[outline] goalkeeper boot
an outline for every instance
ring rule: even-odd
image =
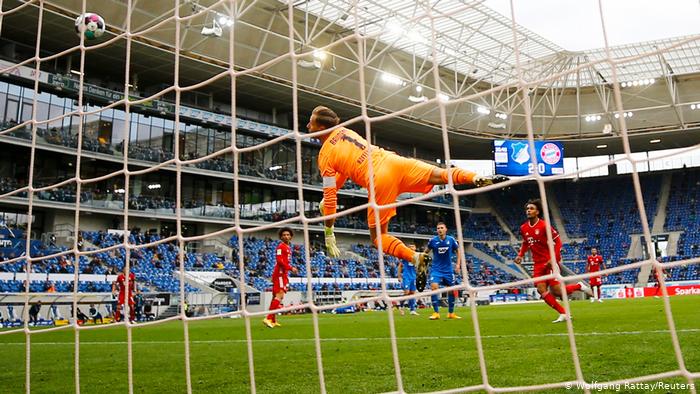
[[[477,187],[483,187],[504,182],[509,180],[508,176],[498,175],[493,175],[495,176],[489,177],[476,176],[473,181],[474,185]]]
[[[458,320],[463,318],[457,315],[453,312],[454,313],[448,313],[447,318],[449,319],[451,319]]]
[[[416,252],[413,257],[413,263],[416,268],[416,273],[427,273],[430,264],[432,259],[428,253]]]
[[[433,312],[431,316],[430,315],[429,320],[439,320],[440,318],[440,314],[437,312]]]
[[[414,254],[413,261],[414,265],[416,268],[416,286],[418,291],[421,292],[424,290],[427,283],[427,274],[431,260],[432,260],[429,254],[425,253],[417,252]]]
[[[279,322],[275,321],[272,323],[274,323],[274,327],[280,327],[282,326]]]
[[[416,275],[416,290],[419,292],[423,292],[427,284],[427,274],[424,270],[423,272],[417,272]]]

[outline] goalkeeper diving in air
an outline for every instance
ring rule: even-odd
[[[435,185],[443,185],[448,183],[448,170],[431,165],[419,160],[403,157],[375,146],[369,152],[367,141],[354,131],[343,127],[338,127],[330,132],[319,137],[322,143],[318,159],[318,165],[323,181],[323,199],[320,206],[322,216],[336,214],[337,204],[337,192],[349,178],[357,184],[369,190],[369,156],[371,156],[374,174],[374,196],[378,205],[393,204],[401,193],[429,193]],[[384,208],[379,211],[381,232],[377,234],[374,209],[369,207],[367,217],[371,240],[376,247],[381,237],[383,252],[403,260],[412,261],[416,267],[419,275],[425,273],[427,263],[429,259],[428,254],[413,251],[397,238],[388,234],[388,224],[391,218],[396,215],[396,208]],[[316,132],[333,128],[340,123],[340,119],[334,111],[324,106],[319,106],[314,109],[307,125],[308,132]],[[505,181],[509,178],[502,176],[482,177],[473,172],[453,167],[451,173],[453,184],[458,185],[466,184],[482,187]],[[325,220],[325,244],[330,257],[339,257],[340,253],[334,234],[334,218]]]

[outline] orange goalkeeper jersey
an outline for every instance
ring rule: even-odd
[[[369,187],[369,173],[367,141],[357,133],[349,129],[341,127],[333,131],[323,144],[318,156],[318,165],[323,181],[325,210],[326,215],[336,213],[337,201],[336,194],[348,178],[357,184],[365,188]],[[372,145],[371,156],[375,172],[378,167],[387,157],[393,153]]]

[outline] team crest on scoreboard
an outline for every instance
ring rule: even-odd
[[[540,152],[540,156],[543,161],[547,164],[552,165],[558,163],[562,157],[562,153],[560,148],[556,144],[550,143],[546,143],[541,147]]]
[[[530,161],[530,158],[528,150],[528,143],[517,142],[519,143],[513,143],[511,146],[513,150],[511,158],[518,164],[522,164]]]

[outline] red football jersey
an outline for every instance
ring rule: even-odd
[[[545,264],[551,261],[548,246],[546,229],[548,225],[543,219],[539,219],[534,225],[530,225],[529,220],[522,224],[520,228],[521,235],[523,239],[523,243],[518,256],[523,256],[528,249],[532,252],[533,261],[537,264]],[[558,233],[553,227],[549,226],[551,229],[554,245],[555,257],[557,262],[561,262],[561,250],[562,244]]]
[[[590,272],[596,272],[600,270],[603,262],[603,260],[602,256],[598,255],[592,256],[594,255],[589,255],[587,258],[587,271]]]
[[[657,283],[660,283],[661,279],[660,276],[663,275],[665,279],[666,277],[666,271],[662,269],[658,269],[656,267],[652,268],[654,276],[655,279]]]
[[[274,267],[273,274],[273,278],[281,277],[286,278],[290,269],[291,269],[292,251],[290,246],[282,242],[276,247],[276,263]]]
[[[124,293],[125,284],[126,278],[124,274],[120,273],[117,278],[117,285],[119,293]],[[129,272],[129,293],[132,294],[134,290],[135,284],[135,276],[133,272]]]

